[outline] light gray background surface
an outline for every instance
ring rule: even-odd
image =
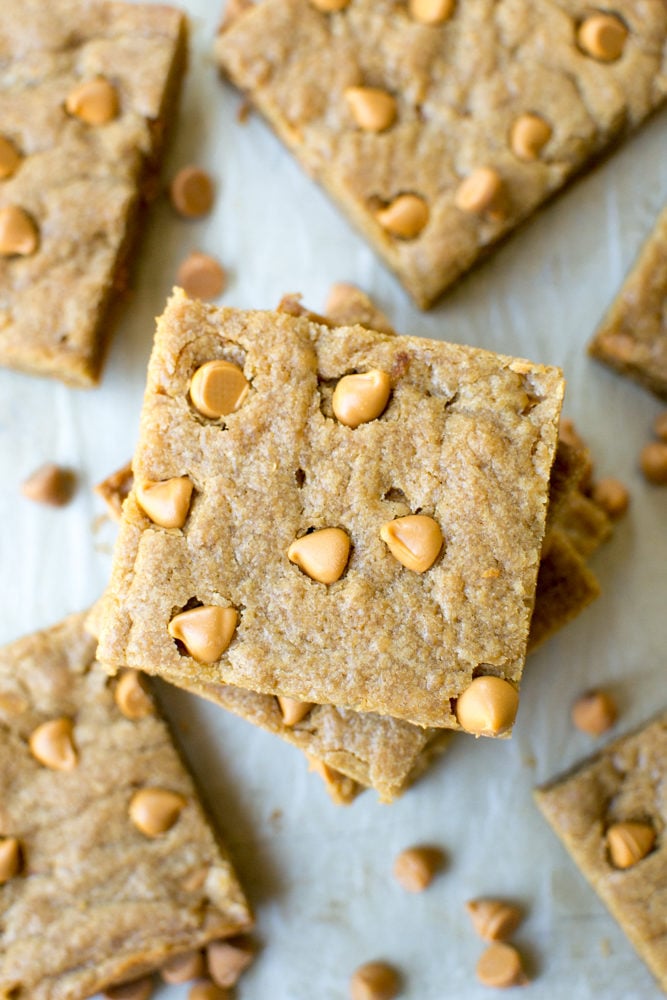
[[[0,370],[0,641],[9,641],[92,603],[106,586],[115,531],[90,488],[127,460],[133,449],[153,328],[183,256],[195,247],[215,254],[231,272],[225,305],[273,308],[284,292],[303,292],[307,305],[320,310],[333,280],[356,281],[379,301],[400,331],[476,345],[563,366],[568,380],[565,410],[591,444],[600,474],[619,476],[632,490],[632,512],[592,562],[605,591],[597,603],[528,662],[516,735],[506,744],[460,737],[417,786],[389,808],[367,792],[349,809],[336,808],[296,750],[209,705],[171,690],[163,698],[257,911],[261,956],[238,989],[239,1000],[333,1000],[347,996],[348,975],[361,961],[386,957],[404,970],[410,1000],[475,1000],[492,994],[475,983],[474,966],[483,948],[463,911],[464,900],[479,894],[503,894],[523,901],[529,914],[516,939],[529,958],[534,981],[522,996],[551,1000],[648,1000],[661,995],[650,975],[532,805],[531,789],[593,750],[596,743],[569,726],[569,703],[587,686],[603,683],[616,693],[623,712],[616,731],[629,729],[665,705],[665,591],[667,490],[646,485],[637,470],[637,456],[661,407],[658,400],[586,358],[584,347],[667,197],[667,120],[663,112],[610,160],[552,204],[431,312],[422,315],[315,185],[303,174],[256,115],[243,126],[236,121],[240,99],[218,79],[209,51],[220,13],[214,0],[187,0],[193,19],[193,55],[167,175],[190,161],[204,165],[216,179],[217,196],[213,215],[201,222],[183,222],[162,198],[150,216],[132,296],[117,328],[101,388],[86,392]],[[75,501],[66,509],[51,511],[20,498],[20,482],[46,459],[75,467],[81,479]],[[427,893],[410,897],[390,877],[395,853],[420,841],[441,845],[448,854],[447,868]],[[160,1000],[178,1000],[186,989],[161,989]]]

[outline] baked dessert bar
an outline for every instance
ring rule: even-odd
[[[158,323],[134,464],[135,488],[126,501],[101,626],[99,657],[111,670],[130,665],[177,683],[194,678],[301,700],[390,715],[422,725],[457,728],[454,700],[481,674],[497,675],[507,686],[518,685],[524,661],[546,515],[549,478],[555,452],[564,381],[557,370],[457,345],[375,333],[360,327],[328,327],[285,314],[217,309],[189,299],[177,289]]]
[[[194,786],[151,699],[130,672],[113,684],[94,658],[95,642],[83,629],[84,615],[79,614],[0,650],[0,908],[4,942],[0,953],[0,997],[36,1000],[82,1000],[111,985],[131,980],[156,968],[175,955],[198,948],[215,939],[235,935],[252,925],[251,914],[230,862],[204,814]]]
[[[98,381],[113,307],[125,285],[141,208],[152,194],[168,127],[173,119],[186,58],[186,20],[180,12],[167,6],[90,0],[4,0],[0,6],[0,364],[35,374],[55,376],[72,385],[89,386]]]
[[[287,725],[276,698],[233,686],[191,678],[178,682],[180,686],[215,703],[254,724],[279,736],[306,753],[322,776],[336,801],[350,802],[356,790],[350,788],[349,782],[376,789],[382,801],[390,801],[426,769],[426,759],[447,745],[448,731],[427,729],[374,713],[359,713],[331,706],[313,705],[296,723]],[[596,578],[577,549],[581,534],[578,523],[574,529],[574,546],[567,498],[575,492],[580,493],[578,481],[584,464],[581,454],[560,439],[551,477],[548,521],[549,527],[541,555],[536,597],[529,635],[529,650],[533,651],[584,610],[599,594],[600,588]],[[122,504],[132,487],[131,467],[127,465],[110,476],[96,488],[114,519],[119,519]],[[87,624],[94,635],[99,634],[104,599],[91,612]]]
[[[667,398],[667,207],[659,217],[655,229],[646,242],[634,266],[589,346],[589,353],[618,371],[638,381],[662,399]]]
[[[444,0],[263,0],[256,4],[238,4],[223,24],[214,50],[221,70],[249,97],[311,176],[321,183],[380,254],[418,304],[424,308],[571,179],[605,154],[665,101],[667,86],[664,64],[667,39],[667,13],[663,3],[625,0],[597,8],[579,0]]]
[[[667,847],[664,842],[667,808],[664,792],[664,777],[667,760],[667,714],[662,714],[638,731],[612,742],[597,755],[568,774],[538,790],[536,796],[537,804],[583,874],[609,909],[658,980],[663,990],[667,990]]]

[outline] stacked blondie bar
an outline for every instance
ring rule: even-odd
[[[530,638],[564,384],[557,370],[456,345],[377,333],[360,326],[333,326],[284,312],[245,312],[206,306],[176,290],[158,324],[133,467],[135,484],[124,504],[110,587],[96,616],[100,659],[112,672],[129,667],[156,674],[275,728],[277,724],[319,762],[391,798],[405,784],[423,754],[453,729],[494,737],[510,735],[518,704],[518,688]],[[556,566],[573,548],[556,525],[570,487],[556,480],[545,566]],[[565,444],[558,467],[568,469]]]
[[[382,801],[391,801],[426,769],[432,757],[448,745],[452,729],[425,727],[385,715],[266,694],[193,674],[180,677],[177,683],[258,726],[281,737],[304,752],[337,803],[350,803],[363,787],[375,788]],[[612,523],[603,509],[590,498],[591,460],[586,446],[564,421],[549,482],[548,509],[527,648],[531,652],[584,609],[600,593],[597,579],[587,564],[588,556],[611,535]],[[305,310],[294,297],[284,297],[278,310],[324,325],[373,325],[394,333],[386,319],[359,289],[346,286],[333,289],[324,316]],[[135,483],[130,464],[106,479],[97,489],[115,520],[120,520],[122,505]],[[105,605],[102,600],[89,617],[88,626],[98,634]]]

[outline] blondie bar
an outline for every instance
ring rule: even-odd
[[[248,96],[311,176],[322,184],[388,264],[419,305],[425,307],[569,181],[599,159],[666,101],[667,81],[664,70],[667,38],[667,10],[662,2],[626,0],[596,7],[580,0],[408,0],[263,0],[256,4],[238,4],[222,25],[215,51],[221,70]]]
[[[659,218],[653,232],[649,237],[618,295],[589,346],[589,353],[594,357],[639,382],[663,399],[667,399],[667,313],[665,307],[667,296],[667,208]]]
[[[126,500],[101,627],[99,657],[110,669],[132,665],[177,683],[192,680],[231,684],[267,694],[393,716],[425,726],[458,728],[455,701],[479,674],[493,674],[509,688],[518,685],[524,661],[544,531],[563,386],[558,370],[457,345],[375,333],[360,327],[328,327],[286,314],[215,309],[175,292],[160,320],[148,376],[138,449],[133,460],[136,487]]]
[[[131,671],[112,683],[94,658],[95,642],[83,628],[84,615],[73,615],[54,627],[15,642],[0,651],[0,913],[4,939],[0,955],[0,997],[39,1000],[82,1000],[109,986],[137,978],[177,955],[247,929],[253,920],[232,866],[203,812],[193,784],[150,695]]]
[[[141,209],[152,193],[168,127],[173,120],[186,56],[186,22],[182,13],[170,7],[99,0],[4,0],[0,6],[0,364],[32,373],[55,376],[73,385],[88,386],[98,382],[113,307],[125,285]]]
[[[662,714],[638,731],[612,742],[594,757],[563,777],[536,791],[537,804],[586,878],[617,920],[638,952],[652,970],[663,989],[667,990],[667,849],[664,841],[667,813],[664,791],[664,777],[667,758],[667,714]]]

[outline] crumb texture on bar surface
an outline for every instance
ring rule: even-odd
[[[356,0],[329,14],[307,0],[261,0],[224,24],[215,46],[218,63],[234,84],[246,93],[312,177],[320,181],[379,252],[420,306],[427,306],[492,247],[579,172],[611,148],[666,100],[667,9],[663,3],[644,0],[618,0],[610,12],[628,28],[619,57],[607,62],[584,51],[578,29],[596,10],[580,0],[460,0],[447,20],[435,26],[417,22],[400,0]],[[378,132],[359,126],[345,96],[358,87],[378,88],[395,99],[395,120]],[[428,213],[416,233],[389,231],[408,195]],[[542,133],[539,149],[516,145],[516,123],[536,134],[536,119]],[[487,206],[479,179],[493,179],[494,196]]]
[[[28,256],[0,256],[0,364],[34,373],[52,375],[79,386],[97,382],[112,301],[126,284],[128,258],[137,223],[137,214],[158,165],[168,121],[172,117],[185,60],[185,17],[172,7],[78,0],[4,0],[0,6],[0,134],[18,150],[21,158],[17,170],[0,181],[0,210],[14,206],[26,211],[38,229],[38,247]],[[77,87],[100,78],[109,81],[118,100],[118,113],[110,120],[94,125],[67,111],[67,98]]]
[[[591,355],[639,382],[662,399],[667,398],[667,207],[659,217],[654,230],[644,245],[637,260],[589,346]]]
[[[667,799],[665,795],[665,769],[667,765],[667,714],[662,714],[640,730],[611,743],[598,754],[571,772],[538,790],[536,796],[538,805],[582,872],[614,916],[638,952],[648,964],[665,991],[667,986],[667,846],[664,841],[667,818]],[[627,823],[649,824],[657,838],[653,849],[630,867],[623,869],[614,866],[609,855],[606,834],[612,824]]]
[[[214,309],[176,292],[159,321],[133,468],[137,479],[155,481],[188,474],[194,484],[193,500],[182,530],[160,530],[144,516],[131,493],[126,502],[101,629],[100,660],[111,667],[133,666],[168,677],[223,682],[296,699],[388,714],[424,725],[456,726],[449,700],[465,690],[475,672],[495,673],[518,684],[524,661],[546,515],[550,471],[554,457],[563,387],[560,371],[466,347],[408,337],[399,339],[356,327],[329,328],[285,314]],[[230,645],[217,663],[204,665],[185,655],[166,631],[172,617],[194,603],[235,607],[240,617]],[[241,365],[251,387],[240,408],[217,422],[203,418],[190,405],[188,391],[193,372],[213,357]],[[381,417],[352,429],[329,417],[332,388],[340,377],[358,369],[390,372],[394,388]],[[446,542],[434,566],[421,575],[403,567],[379,537],[383,523],[411,513],[425,513],[439,523]],[[343,527],[353,544],[343,578],[328,586],[312,580],[285,557],[290,544],[308,529]]]
[[[164,722],[155,713],[133,721],[124,717],[114,703],[113,684],[94,658],[95,642],[84,630],[84,615],[74,615],[57,625],[0,649],[0,837],[17,837],[22,859],[19,872],[2,886],[0,898],[3,943],[0,958],[0,997],[11,1000],[83,1000],[109,985],[134,978],[161,965],[169,957],[244,930],[253,920],[231,865],[202,811],[192,780],[183,767]],[[159,837],[147,838],[131,822],[128,808],[135,792],[153,787],[180,796],[184,805],[173,825]],[[28,749],[29,736],[43,723],[62,718],[70,720],[77,762],[71,771],[54,771],[40,764]]]

